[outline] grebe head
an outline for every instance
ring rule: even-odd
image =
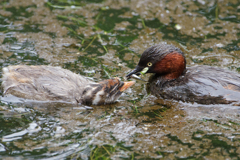
[[[126,77],[130,77],[133,74],[138,74],[143,73],[141,74],[150,73],[155,73],[160,76],[161,76],[166,79],[170,80],[178,78],[179,76],[183,74],[183,73],[186,68],[186,61],[183,53],[179,48],[172,46],[174,45],[169,45],[165,43],[160,43],[162,44],[155,45],[145,50],[142,55],[138,64],[134,70],[129,73]]]

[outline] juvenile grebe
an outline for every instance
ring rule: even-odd
[[[80,103],[88,105],[99,105],[111,103],[115,102],[119,98],[123,91],[132,86],[135,82],[133,81],[123,82],[118,78],[114,78],[102,81],[98,83],[93,82],[80,75],[78,75],[68,70],[59,67],[45,66],[31,66],[20,65],[16,66],[10,66],[3,68],[2,85],[4,89],[4,95],[11,94],[15,96],[30,99],[42,101],[64,101],[76,103]]]

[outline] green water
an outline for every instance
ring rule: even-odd
[[[6,66],[19,64],[60,66],[82,75],[90,77],[94,82],[117,76],[123,80],[125,75],[136,66],[143,51],[150,46],[163,41],[178,47],[185,53],[188,66],[201,65],[217,66],[239,72],[240,62],[239,36],[240,32],[239,2],[235,0],[223,1],[201,1],[180,0],[172,1],[168,0],[160,1],[123,0],[111,1],[105,0],[99,1],[93,0],[71,1],[63,0],[33,1],[17,0],[13,1],[3,0],[0,4],[0,69]],[[146,83],[138,81],[135,85],[125,92],[118,102],[110,105],[93,107],[93,110],[86,110],[81,106],[64,103],[45,103],[13,98],[1,98],[0,113],[0,159],[124,159],[239,159],[240,155],[240,112],[239,107],[228,105],[202,105],[159,99],[146,92]],[[146,74],[143,79],[149,78]]]

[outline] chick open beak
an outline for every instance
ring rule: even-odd
[[[125,82],[124,83],[124,84],[119,90],[122,92],[126,90],[128,88],[135,84],[135,81],[127,81]]]

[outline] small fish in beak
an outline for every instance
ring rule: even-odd
[[[135,69],[128,74],[127,73],[127,77],[126,75],[127,79],[133,78],[147,82],[147,81],[139,77],[138,75],[142,74],[143,76],[146,72],[147,74],[147,72],[149,69],[149,67],[145,67],[145,68],[137,66]]]

